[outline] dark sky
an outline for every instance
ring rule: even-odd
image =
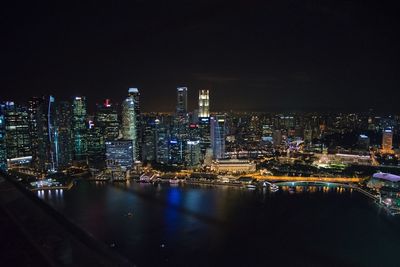
[[[142,95],[142,108],[146,111],[173,111],[175,104],[175,87],[182,85],[189,86],[190,108],[194,108],[198,89],[211,89],[212,110],[331,109],[366,109],[370,107],[382,107],[394,111],[399,111],[400,96],[399,77],[399,10],[388,1],[341,1],[337,0],[219,1],[154,1],[105,2],[101,1],[53,1],[46,3],[39,1],[15,1],[1,6],[1,68],[0,79],[1,93],[0,100],[13,99],[22,101],[30,96],[52,93],[58,98],[65,98],[80,94],[87,96],[91,104],[104,98],[120,101],[126,95],[128,87],[138,87]]]

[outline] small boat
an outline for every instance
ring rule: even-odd
[[[179,180],[177,179],[170,179],[169,182],[171,184],[178,184],[179,182]]]
[[[269,191],[276,192],[279,190],[279,187],[276,185],[272,184],[269,189],[271,190]]]
[[[249,189],[254,189],[257,187],[255,185],[251,184],[247,184],[245,187]]]

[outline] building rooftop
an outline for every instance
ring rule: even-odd
[[[373,178],[378,179],[386,180],[394,182],[400,182],[400,176],[392,174],[386,173],[375,173],[373,176]]]

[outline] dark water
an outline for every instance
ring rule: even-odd
[[[69,191],[37,193],[44,199],[96,238],[108,244],[115,243],[114,250],[125,256],[138,266],[347,266],[400,266],[400,218],[389,215],[371,200],[357,192],[342,188],[298,187],[289,191],[287,187],[276,193],[271,193],[266,190],[253,190],[230,187],[218,187],[194,185],[173,186],[165,185],[157,187],[147,184],[118,184],[114,185],[81,181]],[[127,212],[133,212],[133,217],[126,216]]]

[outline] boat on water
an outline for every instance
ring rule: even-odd
[[[179,184],[179,180],[177,179],[170,179],[169,182],[171,185]]]
[[[248,184],[244,186],[247,188],[250,189],[256,189],[256,185],[250,184]]]
[[[279,187],[276,185],[272,184],[269,188],[271,192],[275,192],[279,191]]]

